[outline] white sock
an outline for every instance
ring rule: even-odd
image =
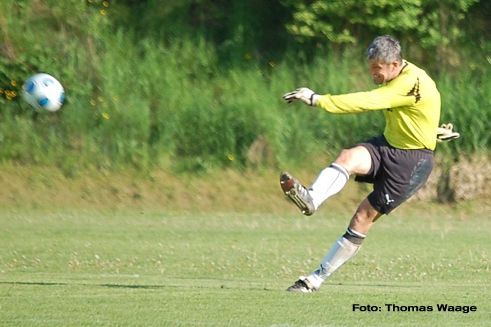
[[[349,178],[349,174],[347,170],[343,167],[333,162],[330,166],[321,171],[317,178],[309,188],[309,194],[311,195],[315,209],[316,209],[328,198],[337,193],[344,187],[347,182]]]
[[[339,237],[331,248],[322,261],[319,268],[306,277],[311,284],[316,288],[319,288],[322,283],[335,271],[346,262],[350,259],[356,255],[362,244],[356,244],[350,241],[343,236]]]

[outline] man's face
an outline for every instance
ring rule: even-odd
[[[374,60],[369,60],[368,63],[370,75],[375,84],[379,85],[388,82],[396,77],[400,72],[401,67],[400,63],[396,61],[391,63],[385,63]]]

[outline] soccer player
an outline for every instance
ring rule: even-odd
[[[334,162],[320,172],[318,176],[308,188],[288,173],[284,171],[280,176],[280,184],[285,195],[306,215],[311,215],[330,197],[336,194],[344,187],[351,175],[355,175],[355,181],[373,183],[373,191],[360,203],[349,224],[345,233],[336,240],[321,262],[319,267],[308,276],[302,277],[286,290],[307,293],[318,290],[323,282],[335,271],[357,253],[374,222],[383,215],[389,213],[404,202],[426,183],[433,166],[433,152],[436,145],[441,103],[439,92],[434,82],[425,71],[402,58],[400,43],[393,37],[385,35],[375,38],[366,51],[369,72],[373,80],[379,87],[367,92],[360,92],[337,95],[326,94],[322,95],[303,87],[282,96],[288,103],[299,100],[310,106],[315,106],[335,114],[359,113],[375,110],[383,110],[386,123],[383,134],[369,139],[350,148],[342,150]]]

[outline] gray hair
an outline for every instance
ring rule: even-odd
[[[390,63],[396,61],[402,64],[401,46],[398,40],[393,37],[389,35],[377,36],[373,41],[368,47],[366,51],[367,59],[370,60],[374,60],[385,63]]]

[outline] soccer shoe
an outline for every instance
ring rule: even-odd
[[[305,277],[300,277],[293,285],[286,289],[289,292],[307,293],[311,293],[317,291],[318,289],[314,287],[313,286]]]
[[[308,216],[312,215],[315,211],[315,209],[312,198],[309,193],[307,189],[288,173],[283,171],[280,176],[280,184],[283,191],[286,196],[300,209],[303,214]]]

